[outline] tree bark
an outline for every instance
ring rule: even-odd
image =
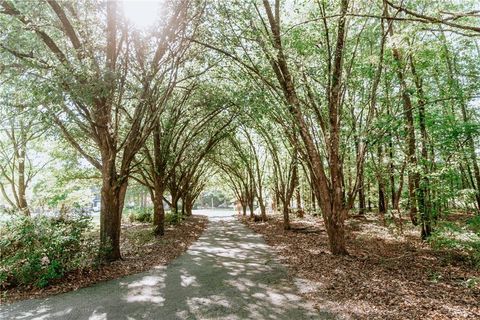
[[[372,201],[370,195],[371,195],[370,180],[367,184],[367,187],[368,191],[367,189],[368,194],[367,199],[367,203],[368,211],[371,212],[372,210]]]
[[[191,216],[193,213],[193,208],[195,200],[191,199],[191,197],[187,196],[185,199],[185,208],[186,216]]]
[[[30,212],[26,198],[26,187],[27,189],[25,178],[25,172],[26,150],[26,143],[25,128],[23,128],[23,121],[21,124],[22,128],[21,129],[21,133],[22,137],[21,137],[19,154],[18,161],[18,191],[17,189],[18,197],[18,207],[21,212],[26,216],[30,216]]]
[[[265,203],[264,205],[263,198],[261,202],[259,198],[259,205],[261,213],[261,218],[263,222],[267,221],[266,208]]]
[[[295,183],[294,181],[295,187],[295,198],[297,211],[297,215],[302,218],[304,214],[302,206],[301,192],[300,189],[300,176],[298,167],[298,163],[297,162],[295,169],[296,174],[295,177]]]
[[[385,186],[383,174],[380,172],[381,173],[377,173],[378,177],[378,212],[383,218],[387,210],[387,207],[385,193]],[[378,145],[377,153],[378,159],[378,163],[379,167],[382,166],[383,160],[383,150],[381,145]],[[380,171],[384,171],[381,168]]]
[[[336,217],[341,217],[341,215],[330,213],[326,216],[330,218],[325,221],[329,244],[332,253],[337,254],[344,255],[349,253],[346,250],[345,233],[344,222]],[[342,213],[345,217],[346,213]]]
[[[282,207],[283,217],[283,222],[284,230],[289,230],[291,229],[289,215],[289,207],[287,202],[285,200],[285,203],[283,203],[283,209]]]
[[[185,208],[185,202],[183,197],[181,197],[181,216],[184,217],[185,217],[186,213]]]
[[[313,186],[309,186],[311,187],[311,198],[312,204],[311,202],[312,208],[315,212],[316,210],[316,200],[315,193],[313,189]]]
[[[250,212],[250,218],[253,219],[254,217],[254,199],[252,196],[248,201],[248,205]]]
[[[154,234],[157,236],[163,236],[165,231],[165,212],[163,202],[164,187],[156,181],[154,188],[153,194],[154,194],[153,202],[154,208],[153,225],[154,223]]]
[[[171,206],[171,211],[173,215],[178,216],[179,212],[178,211],[178,201],[179,201],[178,197],[176,197],[172,195]]]
[[[126,179],[124,180],[120,179],[114,174],[104,174],[101,192],[101,211],[100,234],[102,253],[103,257],[108,261],[112,261],[121,259],[120,248],[120,239],[121,221],[125,197],[128,184]]]
[[[384,191],[384,187],[382,183],[379,183],[378,186],[378,210],[379,214],[383,216],[385,215],[387,210],[385,193]]]

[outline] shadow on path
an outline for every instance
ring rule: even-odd
[[[297,294],[295,286],[287,280],[287,274],[285,268],[276,262],[269,248],[260,237],[232,218],[223,216],[210,218],[209,226],[202,236],[189,250],[166,267],[158,267],[147,272],[97,284],[90,287],[40,300],[28,300],[0,307],[0,319],[175,319],[334,319],[332,315],[325,313],[320,314]]]

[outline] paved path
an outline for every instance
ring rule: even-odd
[[[107,319],[112,320],[129,319],[229,319],[286,319],[291,320],[332,318],[325,314],[319,314],[297,294],[295,286],[287,281],[286,270],[275,261],[271,251],[261,238],[231,217],[210,215],[209,226],[202,236],[189,250],[166,267],[159,267],[147,272],[97,284],[90,287],[40,300],[28,300],[0,307],[0,319]]]

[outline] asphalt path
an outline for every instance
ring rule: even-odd
[[[298,294],[298,288],[288,279],[285,267],[278,263],[275,255],[259,235],[255,234],[235,219],[232,211],[204,210],[195,213],[208,215],[210,221],[203,235],[183,254],[167,266],[160,266],[146,272],[100,283],[93,286],[43,299],[26,300],[7,305],[0,306],[0,319],[89,319],[93,320],[104,319],[232,319],[330,319],[334,316],[316,310]]]

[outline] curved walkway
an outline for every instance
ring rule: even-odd
[[[210,222],[204,234],[189,250],[166,267],[159,267],[147,272],[97,284],[90,287],[40,300],[28,300],[0,307],[0,319],[129,319],[256,319],[321,319],[334,318],[326,314],[320,314],[299,296],[294,285],[288,281],[285,268],[278,264],[270,250],[261,237],[255,234],[232,217],[209,215]]]

